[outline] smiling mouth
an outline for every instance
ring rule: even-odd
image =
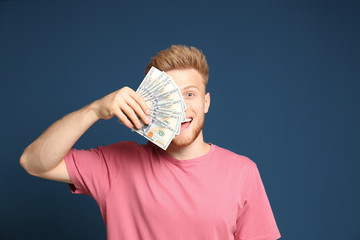
[[[190,125],[192,121],[192,118],[187,118],[181,125],[181,131],[186,130]]]

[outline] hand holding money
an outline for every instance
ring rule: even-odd
[[[140,85],[136,92],[129,87],[125,87],[106,96],[96,102],[98,117],[102,119],[110,119],[115,116],[120,120],[118,121],[165,150],[176,135],[180,134],[181,123],[186,120],[185,112],[186,106],[182,96],[181,92],[171,77],[164,72],[152,67]]]
[[[132,130],[136,132],[165,150],[176,135],[180,134],[181,123],[186,120],[185,112],[186,106],[180,90],[171,77],[164,72],[152,67],[140,85],[136,92],[139,94],[150,108],[150,113],[151,123],[145,122],[145,125],[139,129]]]
[[[95,103],[97,116],[101,119],[110,119],[115,116],[126,126],[130,128],[134,128],[134,126],[139,129],[143,126],[140,120],[141,119],[143,123],[148,124],[151,122],[149,117],[150,111],[148,106],[142,97],[132,89],[128,87],[123,87],[123,88],[112,93],[108,95],[97,101]]]

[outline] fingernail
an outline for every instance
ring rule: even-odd
[[[148,108],[146,111],[147,116],[148,115],[150,114],[150,110]]]
[[[148,125],[151,121],[151,120],[148,116],[145,120]]]

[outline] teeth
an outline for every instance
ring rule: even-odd
[[[189,118],[184,121],[186,122],[190,122],[192,119]]]

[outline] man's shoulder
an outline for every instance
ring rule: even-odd
[[[146,144],[140,144],[136,142],[130,141],[122,141],[107,145],[101,146],[101,154],[103,158],[108,164],[112,164],[115,166],[123,164],[135,164],[141,162],[145,159],[149,158],[152,153],[151,147]],[[131,159],[131,161],[127,160]]]
[[[234,151],[215,145],[214,145],[216,149],[215,153],[219,159],[220,158],[223,161],[225,161],[235,165],[253,167],[257,167],[255,162],[248,157],[247,156],[236,153]]]

